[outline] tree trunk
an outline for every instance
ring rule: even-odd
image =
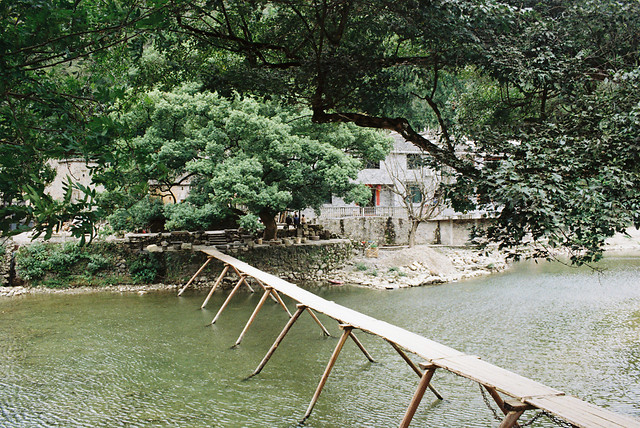
[[[277,224],[275,220],[275,215],[271,215],[270,213],[264,212],[260,212],[259,215],[260,218],[265,227],[263,234],[263,238],[265,241],[268,240],[276,239],[277,235]]]
[[[409,236],[408,240],[409,240],[408,244],[410,248],[415,246],[415,241],[418,225],[419,227],[420,222],[419,220],[413,219],[411,221],[411,226],[409,232]]]

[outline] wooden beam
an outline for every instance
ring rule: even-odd
[[[499,426],[499,428],[511,428],[516,426],[518,418],[525,412],[523,411],[509,411]]]
[[[423,373],[418,367],[406,354],[398,345],[391,341],[387,339],[387,342],[391,344],[391,345],[419,377],[422,377]],[[437,399],[442,400],[444,399],[430,382],[428,386]]]
[[[182,289],[178,292],[178,296],[180,296],[186,289],[197,277],[204,269],[210,262],[214,257],[213,256],[209,256],[202,266],[199,269],[192,277]]]
[[[278,293],[274,288],[271,294],[271,299],[280,304],[290,317],[293,315],[291,313]],[[267,288],[266,287],[263,282],[259,279],[258,278],[254,278],[263,289]]]
[[[217,279],[209,293],[201,306],[201,310],[202,309],[206,306],[212,295],[224,277],[228,271],[230,266],[229,264],[225,264],[223,270]]]
[[[345,326],[342,334],[337,344],[327,365],[310,403],[304,416],[303,421],[307,419],[310,415],[319,397],[322,390],[325,385],[329,375],[347,339],[351,332],[352,328],[351,326]]]
[[[487,390],[496,403],[497,405],[503,413],[505,416],[508,412],[508,411],[505,407],[505,402],[496,390],[495,388],[488,386],[483,384],[482,386]]]
[[[253,293],[255,292],[248,282],[246,281],[246,277],[249,276],[249,275],[240,271],[234,266],[232,264],[232,267],[236,273],[239,277],[244,278],[244,282],[251,292]]]
[[[375,363],[376,362],[365,348],[361,342],[360,341],[355,335],[352,330],[350,334],[351,338],[358,347],[363,353],[368,360],[373,363]]]
[[[325,327],[312,310],[308,307],[306,309],[309,313],[315,322],[319,325],[322,330],[324,335],[331,337],[331,335]]]
[[[407,410],[400,424],[400,428],[406,428],[410,426],[411,421],[432,378],[436,370],[437,366],[430,364],[420,365],[426,370],[422,376],[419,384]]]
[[[242,274],[240,278],[219,310],[213,319],[211,323],[211,324],[215,324],[215,323],[232,298],[239,288],[244,280],[244,274]]]
[[[238,346],[241,342],[244,336],[255,319],[262,306],[263,306],[269,296],[270,296],[273,289],[270,287],[266,287],[262,297],[253,312],[250,318],[247,322],[245,326],[237,340],[234,346]]]
[[[289,317],[292,317],[292,315],[288,308],[280,296],[278,292],[274,289],[273,288],[272,297],[275,295],[275,298],[276,300],[287,313]]]
[[[258,374],[259,374],[276,350],[284,338],[295,322],[306,309],[306,306],[298,303],[296,312],[292,316],[287,323],[263,359],[258,366],[254,371],[249,377],[250,378]]]
[[[518,400],[511,399],[503,401],[503,406],[506,412],[506,416],[505,417],[499,426],[501,428],[510,428],[519,426],[517,423],[518,418],[527,410],[536,408]]]

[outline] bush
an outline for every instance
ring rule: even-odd
[[[109,257],[104,256],[105,246],[82,246],[76,243],[67,243],[63,245],[35,243],[31,245],[21,247],[16,254],[16,268],[19,276],[28,281],[42,282],[42,285],[60,287],[59,279],[67,278],[77,272],[88,273],[93,275],[99,272],[113,269],[113,260]],[[57,276],[56,281],[46,276]]]
[[[164,212],[167,219],[165,226],[166,230],[207,230],[220,215],[217,209],[212,204],[206,204],[203,206],[197,206],[187,202],[183,202],[176,204],[169,204],[164,207]]]
[[[141,253],[137,260],[130,263],[129,268],[133,281],[135,284],[144,283],[153,283],[160,274],[162,264],[160,262],[158,258],[155,254],[147,253]]]
[[[16,268],[19,275],[26,280],[32,281],[33,280],[42,278],[48,269],[48,262],[49,256],[48,251],[44,244],[33,244],[33,245],[21,247],[16,254]]]
[[[127,209],[121,208],[117,209],[113,214],[108,217],[109,224],[114,231],[119,232],[132,232],[141,229],[150,229],[154,224],[164,222],[164,205],[160,199],[147,196],[136,203]]]

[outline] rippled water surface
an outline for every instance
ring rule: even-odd
[[[207,327],[226,294],[216,294],[205,311],[198,309],[205,296],[193,293],[181,298],[165,293],[142,295],[97,293],[82,295],[39,295],[0,300],[0,427],[76,426],[295,427],[304,413],[337,340],[325,337],[309,317],[303,314],[259,377],[243,380],[256,367],[288,318],[278,305],[267,303],[239,348],[230,349],[261,296],[245,294],[237,295],[214,327]],[[509,272],[488,278],[427,288],[381,291],[347,287],[311,289],[325,298],[392,323],[594,403],[640,419],[640,259],[636,257],[610,257],[603,265],[608,269],[602,274],[550,264],[521,263]],[[353,344],[348,341],[306,427],[397,427],[419,380],[389,345],[377,338],[360,333],[359,337],[378,362],[371,365]],[[439,403],[427,392],[412,427],[476,427],[497,426],[475,383],[439,371],[432,382],[446,399]],[[321,317],[334,335],[340,334],[335,322]],[[547,421],[533,426],[552,426]]]

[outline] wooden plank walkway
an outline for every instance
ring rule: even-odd
[[[424,359],[423,372],[412,364],[413,370],[422,378],[400,427],[408,426],[427,386],[439,397],[430,383],[431,377],[436,369],[443,369],[478,383],[487,390],[505,415],[500,427],[517,426],[517,419],[525,410],[540,409],[578,427],[611,427],[640,428],[640,421],[600,408],[542,384],[486,362],[475,356],[469,355],[401,328],[324,299],[280,278],[262,271],[228,255],[209,247],[193,247],[209,256],[205,266],[213,257],[223,262],[226,266],[205,301],[205,305],[230,267],[239,275],[240,279],[212,322],[216,321],[235,292],[248,277],[254,278],[265,291],[264,295],[235,345],[240,342],[265,300],[270,296],[283,304],[278,294],[283,294],[298,302],[298,311],[291,318],[274,344],[254,373],[258,374],[264,366],[297,318],[306,310],[321,324],[312,311],[322,313],[340,323],[343,333],[305,415],[305,419],[309,416],[344,343],[350,336],[370,360],[372,359],[353,333],[354,328],[380,337],[392,344],[408,363],[412,365],[401,349],[410,352]],[[518,401],[506,401],[496,392],[500,392]],[[197,274],[180,290],[179,296],[195,278]]]

